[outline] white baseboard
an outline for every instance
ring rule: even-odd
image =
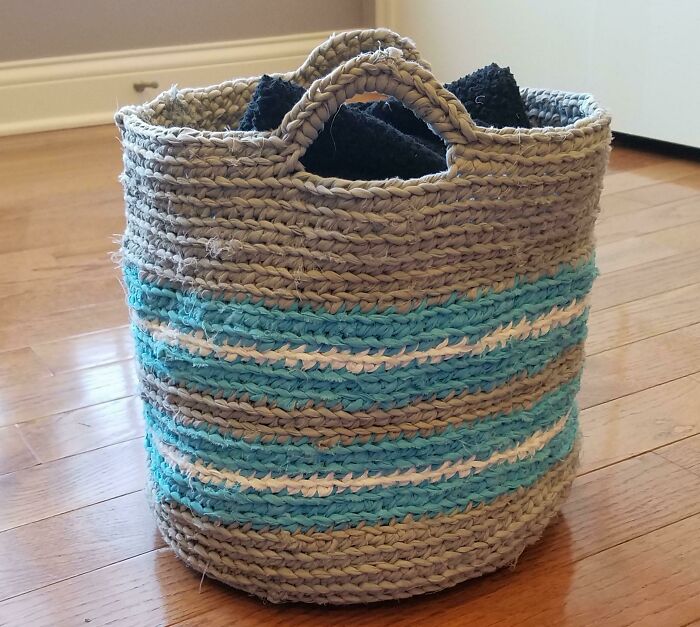
[[[312,49],[329,36],[327,32],[204,44],[49,58],[0,64],[0,136],[14,134],[94,125],[111,122],[115,111],[121,106],[146,101],[175,84],[182,86],[205,86],[233,78],[295,69],[302,63]],[[134,82],[158,82],[158,88],[148,88],[140,94],[133,89]]]

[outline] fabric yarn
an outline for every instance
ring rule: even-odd
[[[581,375],[589,293],[595,274],[593,231],[610,139],[610,118],[589,95],[522,89],[531,128],[483,128],[474,124],[461,102],[437,82],[411,42],[385,29],[344,32],[321,44],[298,71],[279,76],[307,90],[275,131],[248,132],[229,129],[243,115],[259,78],[234,80],[206,89],[170,90],[145,105],[124,108],[115,116],[123,141],[127,224],[122,244],[122,263],[137,352],[150,472],[149,495],[165,542],[192,568],[273,602],[297,601],[330,604],[382,601],[439,590],[514,562],[557,514],[574,478],[578,456],[576,395]],[[344,101],[367,90],[396,97],[431,127],[447,145],[445,170],[415,179],[348,180],[306,173],[299,160]]]

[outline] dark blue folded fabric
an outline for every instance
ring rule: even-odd
[[[307,171],[323,176],[356,179],[414,178],[444,170],[446,148],[443,141],[420,119],[394,97],[381,101],[346,104],[334,115],[316,140],[307,150],[301,161]],[[507,127],[530,127],[517,84],[509,69],[492,64],[445,86],[462,102],[478,126]],[[268,131],[278,127],[286,114],[300,99],[305,89],[288,81],[266,75],[262,77],[239,125],[239,130]]]

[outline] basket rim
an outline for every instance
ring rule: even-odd
[[[178,89],[174,86],[146,103],[122,107],[115,115],[115,121],[120,130],[130,132],[143,139],[172,147],[180,146],[190,148],[201,146],[233,149],[237,145],[283,148],[286,144],[282,139],[274,135],[274,131],[245,131],[235,130],[213,131],[187,126],[166,126],[152,123],[148,120],[158,106],[169,104],[175,95],[190,94],[198,96],[243,85],[255,85],[261,78],[257,77],[230,80],[213,86]],[[609,111],[601,105],[592,94],[545,88],[520,87],[522,97],[558,98],[575,102],[585,116],[565,126],[517,127],[506,127],[500,128],[479,126],[470,121],[477,141],[473,147],[488,156],[491,145],[531,145],[537,143],[559,144],[605,131],[610,128],[611,118]],[[429,185],[459,177],[460,173],[453,168],[409,179],[396,178],[380,179],[346,179],[338,177],[326,177],[302,170],[288,174],[284,178],[301,180],[305,186],[325,189],[327,194],[328,188],[385,187]],[[294,73],[272,73],[272,77],[287,79]]]

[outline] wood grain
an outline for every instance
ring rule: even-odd
[[[22,469],[39,463],[38,459],[29,448],[23,439],[19,429],[14,425],[9,426],[0,427],[0,475]]]
[[[608,171],[608,176],[614,173],[636,169],[659,162],[659,156],[653,153],[636,149],[636,148],[625,145],[624,140],[622,144],[617,137],[613,134],[612,150],[609,156]]]
[[[683,186],[688,186],[684,183],[689,177],[695,182],[697,174],[697,164],[690,160],[673,158],[665,158],[638,168],[610,173],[606,176],[604,185],[603,196],[623,192],[628,192],[638,194],[647,198],[652,190],[646,189],[659,184],[682,180]]]
[[[31,380],[37,381],[43,378],[51,377],[52,373],[49,368],[38,356],[31,348],[27,347],[8,351],[0,352],[0,387],[5,387]]]
[[[37,627],[60,625],[80,625],[88,623],[93,627],[112,625],[135,627],[169,625],[176,621],[193,617],[213,607],[230,602],[232,593],[224,587],[208,580],[201,582],[201,576],[179,563],[168,549],[160,549],[53,584],[35,592],[15,597],[0,603],[0,625],[18,625],[17,621]]]
[[[594,285],[591,296],[591,307],[592,311],[604,309],[643,298],[656,295],[700,282],[700,250],[689,254],[676,255],[652,262],[630,267],[614,272],[604,273],[598,277]]]
[[[33,319],[18,319],[0,327],[0,350],[9,350],[25,347],[32,343],[48,342],[86,333],[122,326],[128,324],[128,315],[123,296],[119,299],[79,308],[60,311],[46,311],[36,315]]]
[[[31,345],[32,350],[50,370],[55,373],[83,369],[133,358],[133,343],[128,326],[122,326],[45,343]]]
[[[591,407],[689,375],[700,372],[700,323],[600,353],[587,358],[583,376],[582,387],[578,400],[582,408]]]
[[[21,319],[42,317],[48,312],[69,311],[85,307],[103,304],[124,298],[122,287],[118,282],[116,271],[112,267],[96,269],[84,277],[71,277],[60,280],[45,279],[33,281],[30,286],[23,282],[3,284],[0,288],[0,325],[11,324]]]
[[[26,256],[26,251],[48,247],[53,251],[54,261],[64,256],[75,257],[82,268],[87,264],[79,257],[92,252],[93,263],[98,263],[106,267],[110,262],[109,252],[116,248],[114,243],[115,235],[124,229],[124,217],[116,212],[120,202],[117,188],[99,197],[87,194],[67,194],[62,200],[73,205],[73,209],[69,215],[63,214],[52,209],[49,204],[57,199],[32,199],[31,203],[38,202],[47,202],[48,208],[38,210],[27,207],[24,203],[8,207],[0,200],[0,249],[4,253],[18,253]],[[66,265],[71,259],[62,259],[62,264]],[[96,238],[95,233],[97,229],[103,234]],[[21,233],[20,237],[13,237],[13,233]]]
[[[635,212],[650,207],[647,203],[637,198],[628,198],[628,193],[622,192],[620,193],[602,195],[600,199],[600,210],[599,219],[603,219],[615,215]]]
[[[114,173],[120,170],[120,147],[115,128],[107,126],[80,130],[3,138],[0,147],[0,158],[3,166],[0,170],[0,186],[3,190],[0,206],[5,214],[7,209],[21,209],[27,211],[40,211],[49,210],[56,214],[62,214],[70,222],[72,213],[66,209],[91,199],[95,203],[106,196],[117,201],[119,197],[119,185]],[[20,238],[25,234],[19,230],[16,235]],[[122,217],[115,213],[114,218]]]
[[[697,202],[700,195],[700,185],[697,181],[697,173],[680,179],[672,183],[661,183],[610,195],[603,195],[600,202],[601,210],[599,218],[603,220],[618,218],[622,220],[626,219],[631,222],[636,214],[648,209],[672,203],[688,201]]]
[[[646,207],[650,207],[698,196],[700,192],[700,185],[696,169],[691,174],[682,176],[671,182],[663,182],[650,185],[646,184],[640,187],[617,193],[611,195],[603,194],[601,202],[603,217],[612,213],[627,212]]]
[[[655,453],[667,460],[672,462],[680,467],[688,470],[700,476],[700,436],[697,435],[687,438],[656,450]]]
[[[598,246],[635,236],[641,236],[665,229],[700,221],[700,212],[698,208],[700,201],[700,195],[696,195],[673,202],[666,203],[635,211],[633,216],[623,213],[610,216],[602,212],[595,229]]]
[[[0,598],[10,598],[77,575],[160,548],[163,544],[143,493],[139,491],[52,517],[0,533]],[[42,538],[42,542],[37,545],[36,538]]]
[[[686,327],[697,322],[700,309],[700,282],[679,289],[663,291],[663,293],[597,311],[590,317],[589,334],[586,346],[586,354],[590,356],[605,351]]]
[[[588,472],[669,444],[700,433],[700,385],[692,376],[679,379],[581,411],[580,417],[583,436],[583,447],[580,472]]]
[[[0,490],[3,506],[0,510],[0,531],[27,524],[140,490],[145,483],[145,455],[142,442],[131,441],[47,463],[0,476]]]
[[[638,265],[661,260],[668,257],[684,253],[692,253],[697,252],[697,244],[700,237],[700,221],[692,223],[624,239],[601,245],[598,249],[596,259],[600,270],[604,273],[612,272]]]
[[[141,437],[144,429],[140,402],[137,397],[133,396],[103,403],[18,424],[16,428],[30,448],[41,462],[47,462]]]
[[[135,369],[132,361],[128,360],[72,372],[60,373],[41,382],[41,394],[37,394],[38,389],[36,383],[30,381],[6,387],[0,389],[0,425],[23,422],[58,413],[65,412],[133,395],[136,388]]]

